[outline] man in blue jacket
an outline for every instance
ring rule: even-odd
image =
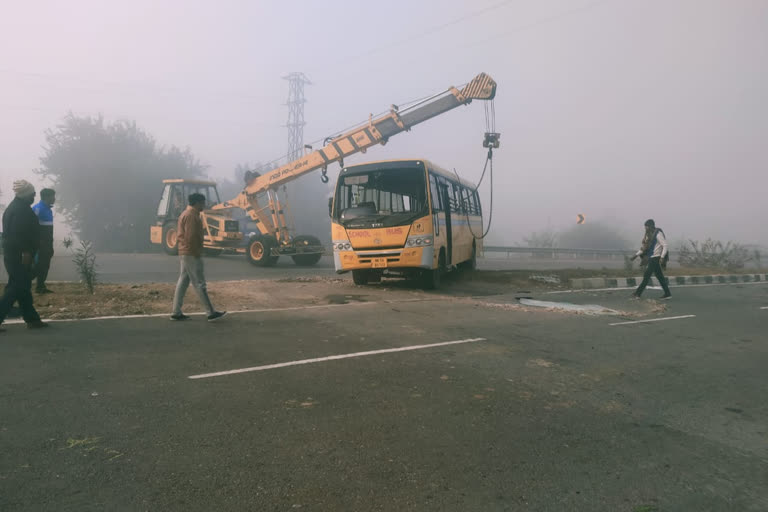
[[[31,208],[35,197],[35,188],[25,180],[14,181],[13,188],[16,197],[8,206],[2,217],[3,237],[3,255],[4,263],[8,276],[8,280],[4,293],[0,299],[0,325],[4,321],[14,302],[18,301],[22,312],[22,316],[28,328],[36,328],[47,327],[46,323],[42,322],[33,304],[33,297],[31,291],[31,275],[33,259],[39,244],[39,225],[38,220]]]
[[[36,204],[32,208],[38,219],[39,223],[39,230],[40,238],[38,250],[33,271],[34,276],[37,280],[36,287],[36,292],[40,294],[53,293],[47,288],[45,283],[49,272],[51,260],[54,254],[53,223],[53,214],[52,207],[55,202],[55,190],[46,188],[40,191],[41,200]]]

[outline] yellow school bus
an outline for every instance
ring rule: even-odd
[[[439,287],[442,274],[457,267],[471,269],[475,267],[477,254],[482,248],[475,236],[482,234],[482,209],[475,185],[459,178],[455,173],[445,170],[426,160],[389,160],[345,167],[340,172],[329,208],[332,221],[332,242],[336,273],[352,272],[354,283],[361,285],[380,281],[382,277],[422,278],[424,288],[433,289]]]

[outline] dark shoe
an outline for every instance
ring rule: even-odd
[[[666,293],[668,294],[664,294],[660,299],[661,300],[667,300],[671,298],[671,293]]]
[[[48,328],[49,324],[39,320],[38,321],[32,322],[27,323],[26,325],[28,329],[37,329]]]
[[[175,321],[179,321],[188,320],[190,317],[182,313],[182,314],[175,315],[171,315],[170,318],[170,320]]]
[[[221,318],[226,315],[226,311],[222,312],[217,311],[208,316],[207,319],[210,322],[215,321]]]
[[[630,297],[630,300],[638,300],[642,297],[636,293],[633,293]]]
[[[40,289],[36,289],[36,293],[39,294],[47,294],[54,293],[53,291],[47,288],[44,288]]]

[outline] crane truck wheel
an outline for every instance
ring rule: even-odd
[[[320,261],[322,254],[318,253],[313,253],[309,254],[297,254],[292,256],[294,263],[299,266],[310,266],[314,265]],[[307,235],[301,235],[294,238],[294,245],[298,247],[303,246],[321,246],[321,243],[319,239],[313,236]]]
[[[178,238],[177,223],[173,221],[169,221],[163,225],[162,234],[162,247],[165,252],[170,255],[178,255]]]
[[[276,246],[276,240],[270,236],[260,235],[255,235],[250,238],[246,254],[246,256],[249,262],[254,265],[263,267],[272,266],[277,260],[277,258],[271,255],[271,249]]]

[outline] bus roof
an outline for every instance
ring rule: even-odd
[[[164,179],[163,182],[165,184],[171,184],[175,183],[186,184],[198,185],[211,186],[216,186],[216,182],[204,180],[196,179],[186,179],[177,178],[173,179]]]
[[[457,174],[451,171],[446,170],[439,166],[425,159],[389,159],[356,164],[344,167],[345,171],[350,170],[353,174],[355,171],[364,172],[369,169],[363,169],[366,167],[374,167],[379,164],[391,164],[402,163],[414,166],[421,163],[425,164],[430,171],[453,181],[458,181],[467,188],[475,189],[476,185],[471,182],[461,178],[457,178]],[[397,166],[391,165],[387,165],[386,168],[394,168]]]

